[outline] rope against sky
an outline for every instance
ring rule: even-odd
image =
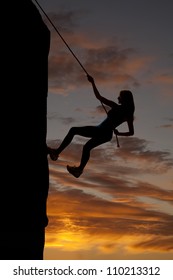
[[[56,32],[62,40],[68,49],[74,57],[81,67],[86,74],[86,75],[90,75],[89,74],[80,61],[69,46],[63,37],[54,24],[47,14],[41,6],[37,0],[34,0],[40,9],[46,17],[55,30]],[[117,147],[120,147],[119,140],[114,127],[114,133],[116,137],[117,145]],[[107,115],[108,117],[108,113],[106,109],[106,108],[102,102],[100,101],[103,108]]]

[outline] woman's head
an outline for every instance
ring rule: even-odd
[[[127,112],[127,113],[132,114],[133,114],[135,110],[135,106],[132,92],[128,90],[124,90],[120,91],[120,94],[118,98],[119,103],[124,107]]]

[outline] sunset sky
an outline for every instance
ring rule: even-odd
[[[45,259],[173,259],[173,137],[173,38],[172,34],[173,20],[173,0],[167,0],[65,0],[39,0],[40,4],[90,75],[94,77],[97,87],[102,95],[116,102],[120,89],[130,89],[133,93],[136,107],[135,114],[135,134],[131,137],[119,137],[120,148],[117,148],[115,135],[110,142],[94,149],[83,174],[77,179],[68,173],[66,169],[67,164],[74,165],[79,163],[83,145],[87,139],[76,136],[68,147],[60,156],[56,163],[49,159],[50,177],[50,185],[48,201],[48,212],[49,224],[46,231]],[[52,147],[57,147],[72,126],[97,125],[106,117],[105,112],[99,102],[94,95],[85,73],[40,10],[40,12],[51,33],[51,47],[49,57],[49,81],[47,127],[47,143]],[[118,126],[119,131],[127,131],[127,125]]]

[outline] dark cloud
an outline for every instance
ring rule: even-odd
[[[138,86],[139,84],[137,80],[133,77],[127,73],[126,74],[125,66],[129,59],[135,52],[135,50],[131,48],[123,49],[119,48],[115,45],[116,46],[107,46],[103,48],[98,48],[88,49],[86,53],[86,59],[85,66],[86,64],[86,69],[91,69],[91,71],[97,79],[97,80],[102,81],[102,83],[109,81],[114,81],[114,84],[118,83],[127,84],[133,84],[134,86]],[[103,69],[105,69],[104,71],[103,73]],[[129,86],[124,86],[127,87]]]
[[[116,140],[114,137],[111,142],[102,145],[96,148],[91,151],[90,160],[87,166],[88,169],[90,165],[94,166],[94,175],[96,172],[96,168],[100,166],[100,162],[102,162],[102,168],[104,168],[103,174],[108,172],[110,174],[116,174],[116,176],[124,176],[130,174],[159,174],[166,173],[169,169],[173,167],[173,159],[171,153],[167,151],[160,151],[158,150],[154,151],[148,148],[149,142],[144,139],[142,139],[135,137],[130,137],[126,139],[122,137],[119,139],[121,147],[120,149],[116,149]],[[68,152],[64,151],[63,154],[64,159],[68,161],[73,162],[79,163],[82,151],[82,145],[88,140],[81,137],[76,137],[68,147]],[[53,146],[56,144],[50,141],[48,145]],[[78,152],[76,155],[76,150]],[[130,165],[127,164],[130,163]],[[99,180],[99,178],[96,179]]]
[[[57,26],[58,32],[52,30],[51,47],[49,57],[49,87],[55,89],[68,91],[68,89],[75,86],[76,82],[81,86],[85,86],[87,83],[83,76],[84,73],[79,64],[81,63],[84,68],[98,80],[102,84],[109,83],[109,85],[122,84],[125,88],[129,88],[132,84],[133,87],[138,87],[140,84],[133,75],[127,66],[128,64],[132,64],[131,58],[138,54],[136,52],[133,48],[127,48],[119,47],[116,45],[108,45],[101,48],[98,43],[93,41],[93,38],[88,38],[88,34],[80,33],[77,27],[78,18],[81,17],[84,12],[78,11],[63,11],[58,14],[49,14],[50,17],[55,26]],[[75,29],[75,33],[73,33],[74,27]],[[135,57],[133,64],[136,60]]]
[[[106,169],[103,164],[99,172],[95,169],[92,161],[90,168],[88,168],[82,176],[84,180],[80,181],[75,179],[69,175],[66,170],[66,161],[71,162],[71,153],[69,148],[67,155],[66,160],[62,160],[53,164],[59,168],[57,169],[50,167],[50,174],[54,181],[57,185],[67,186],[75,186],[75,188],[82,189],[85,193],[92,189],[96,196],[108,196],[108,198],[114,201],[121,202],[125,201],[126,205],[137,206],[142,206],[142,200],[138,198],[145,198],[146,201],[148,197],[157,200],[154,202],[159,204],[159,201],[164,201],[173,204],[173,191],[161,188],[135,178],[136,174],[138,174],[138,170],[137,167],[133,174],[130,169],[120,173],[120,169],[115,168],[111,170],[110,168]],[[128,177],[131,175],[133,175],[134,178],[132,182]],[[143,202],[143,207],[148,207],[150,204],[146,205]],[[75,155],[72,151],[73,155],[73,161],[74,161]],[[81,148],[78,148],[79,153]],[[153,207],[150,205],[151,209]],[[99,170],[99,163],[98,168]]]
[[[71,117],[63,117],[59,118],[60,122],[61,120],[63,124],[67,125],[71,124],[75,122],[75,119]]]
[[[140,85],[134,77],[127,73],[125,69],[123,70],[124,66],[128,61],[128,54],[130,57],[130,52],[123,50],[117,51],[115,46],[115,51],[111,50],[114,48],[109,46],[102,49],[87,50],[83,49],[83,53],[82,57],[88,56],[82,63],[89,73],[92,73],[96,79],[96,81],[102,83],[102,84],[109,83],[109,85],[122,84],[125,88],[129,88],[131,84],[135,87]],[[50,86],[57,87],[66,87],[66,85],[70,84],[74,85],[76,83],[85,86],[87,82],[83,75],[83,71],[75,62],[74,58],[65,51],[57,52],[57,53],[53,55],[50,54],[49,72],[50,78]],[[59,77],[59,79],[56,78]]]
[[[163,74],[162,74],[155,76],[154,81],[156,82],[160,82],[161,84],[172,85],[173,83],[173,77],[172,73],[165,73]]]
[[[162,128],[171,128],[172,129],[173,128],[173,124],[166,124],[164,125],[159,126]]]
[[[56,112],[51,112],[50,114],[50,111],[47,115],[47,119],[51,120],[55,120],[58,119],[59,121],[60,115]]]
[[[173,127],[173,118],[166,118],[167,122],[170,122],[162,125],[160,125],[161,128],[165,128],[172,129]]]
[[[147,162],[151,165],[149,166],[151,169],[153,173],[153,168],[152,164],[154,164],[155,172],[159,171],[160,173],[163,169],[163,173],[166,169],[173,167],[173,159],[171,153],[167,151],[160,151],[158,150],[154,151],[150,149],[147,147],[149,143],[144,139],[142,139],[135,137],[128,138],[128,139],[121,137],[120,140],[121,145],[121,149],[116,150],[116,155],[119,156],[124,159],[135,159],[145,163]]]
[[[75,28],[76,28],[78,24],[77,22],[80,18],[84,12],[85,11],[80,10],[70,11],[62,10],[57,13],[52,13],[54,12],[48,13],[48,16],[53,24],[53,26],[48,19],[44,16],[44,20],[47,25],[49,26],[51,31],[54,32],[55,32],[55,36],[59,36],[59,33],[63,38],[63,33],[72,33],[74,29]],[[61,33],[62,31],[62,35]]]

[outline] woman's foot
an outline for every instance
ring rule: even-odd
[[[67,165],[67,169],[69,173],[70,173],[75,177],[77,178],[80,177],[80,176],[83,172],[84,171],[79,168],[80,167],[72,166]]]
[[[57,149],[52,149],[54,148],[47,147],[47,152],[49,155],[51,159],[51,160],[56,161],[58,159],[59,155],[57,152]]]

